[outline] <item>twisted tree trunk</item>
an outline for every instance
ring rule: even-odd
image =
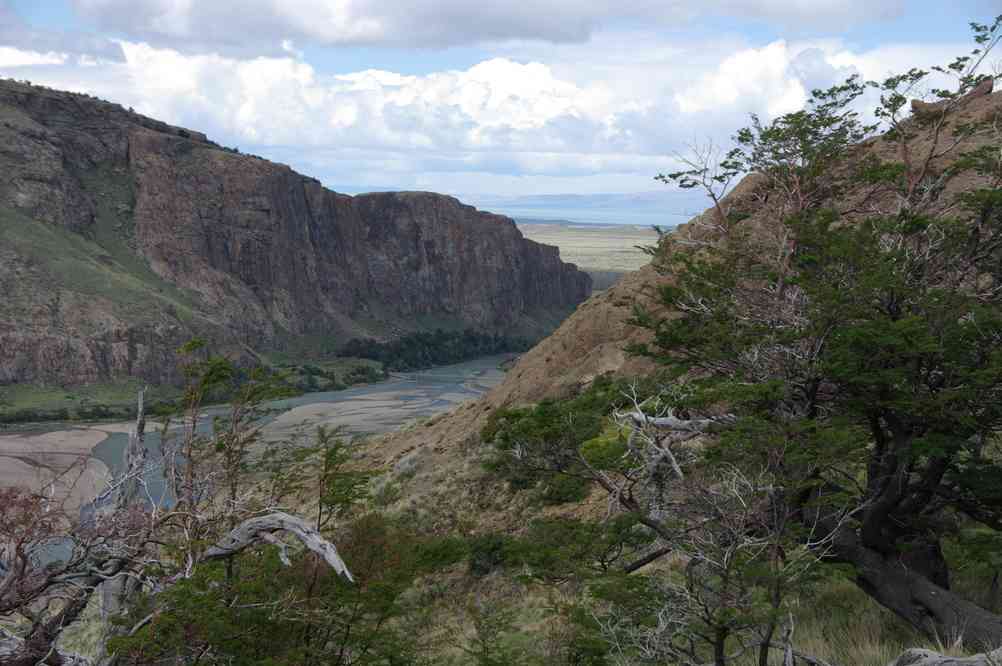
[[[1002,617],[960,597],[951,591],[937,585],[920,573],[908,567],[899,560],[892,560],[873,550],[857,545],[846,557],[856,568],[856,582],[864,592],[876,601],[932,638],[950,642],[960,639],[967,645],[979,649],[990,649],[1002,644]]]

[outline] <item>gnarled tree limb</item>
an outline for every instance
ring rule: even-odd
[[[726,415],[719,418],[693,419],[680,419],[672,414],[662,417],[651,417],[641,412],[630,412],[622,415],[632,420],[638,425],[649,425],[659,428],[670,430],[685,432],[701,433],[712,432],[732,423],[736,419],[731,415]]]
[[[261,542],[273,542],[273,535],[277,532],[286,532],[292,534],[307,548],[320,556],[338,573],[350,581],[354,579],[338,552],[335,546],[300,518],[283,512],[277,512],[249,519],[236,526],[232,531],[204,552],[198,560],[207,561],[232,557],[247,548]]]

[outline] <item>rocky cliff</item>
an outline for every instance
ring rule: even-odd
[[[155,381],[166,379],[176,343],[199,334],[237,353],[248,354],[312,342],[328,347],[358,336],[386,337],[401,331],[438,327],[468,327],[521,335],[541,333],[590,294],[590,278],[561,260],[556,248],[525,240],[510,219],[473,209],[450,197],[424,192],[385,193],[351,196],[335,193],[286,166],[223,148],[199,133],[162,123],[94,98],[0,80],[0,294],[0,383],[44,380],[78,383],[131,374]]]

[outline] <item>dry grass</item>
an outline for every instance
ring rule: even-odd
[[[631,225],[571,225],[549,224],[519,224],[519,229],[525,237],[537,242],[557,246],[560,250],[562,260],[573,263],[583,270],[623,272],[637,270],[648,263],[650,257],[635,246],[653,245],[659,238],[653,229]]]
[[[959,646],[932,642],[870,599],[848,580],[834,579],[804,593],[794,609],[795,622],[794,645],[797,650],[820,658],[836,666],[886,666],[909,648],[925,648],[953,656],[967,655]],[[738,666],[751,666],[757,663],[757,656],[749,655],[738,662]],[[772,663],[782,664],[782,655],[778,650]]]

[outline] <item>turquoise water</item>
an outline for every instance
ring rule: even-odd
[[[298,419],[290,411],[299,408],[318,407],[319,417],[309,420],[339,426],[352,435],[377,434],[392,431],[417,418],[430,417],[448,410],[464,401],[476,398],[500,383],[504,375],[499,366],[512,355],[498,355],[428,370],[395,374],[387,381],[330,392],[312,393],[268,404],[275,411],[267,418],[270,423],[265,430],[267,436],[272,424],[278,425],[271,434],[279,438],[295,432]],[[93,456],[103,462],[114,473],[121,471],[128,435],[124,433],[111,433],[93,449]],[[149,460],[154,461],[160,458],[160,434],[155,423],[149,423],[145,440]],[[164,485],[161,470],[155,468],[147,475],[147,484],[154,499],[162,496]],[[227,407],[214,407],[205,411],[198,427],[200,432],[208,433],[212,426],[212,417],[225,414]]]

